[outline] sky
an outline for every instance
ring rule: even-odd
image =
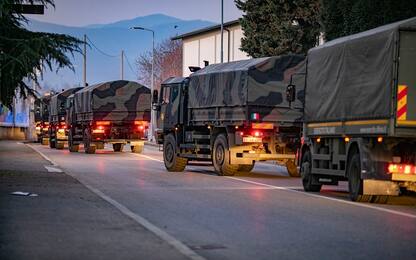
[[[50,7],[46,9],[44,15],[28,15],[28,17],[41,21],[70,26],[83,26],[91,24],[104,24],[157,13],[160,13],[186,20],[200,19],[220,23],[221,19],[221,0],[55,0],[55,4],[56,8]],[[224,22],[239,18],[242,14],[235,5],[234,0],[224,0]]]

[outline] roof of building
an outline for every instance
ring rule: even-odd
[[[217,30],[221,28],[221,24],[216,24],[218,25],[215,25],[207,27],[193,31],[182,34],[171,38],[171,40],[177,40],[186,38],[194,36],[205,33],[211,32]],[[239,24],[239,20],[237,19],[238,20],[233,20],[225,23],[223,24],[224,28],[235,25],[237,25]]]

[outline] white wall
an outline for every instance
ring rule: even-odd
[[[195,66],[204,67],[204,60],[208,60],[210,64],[220,63],[221,57],[221,38],[220,29],[213,32],[209,32],[190,37],[183,40],[183,76],[189,76],[190,72],[188,68],[190,66]],[[224,62],[232,61],[248,59],[249,57],[246,53],[239,50],[243,33],[240,25],[229,27],[230,32],[230,54],[228,57],[228,32],[224,30],[224,50]]]

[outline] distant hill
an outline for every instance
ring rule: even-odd
[[[142,53],[151,49],[152,37],[150,32],[128,29],[133,26],[139,26],[151,29],[155,31],[155,38],[156,44],[161,41],[176,35],[195,30],[212,25],[212,22],[197,20],[183,20],[161,14],[156,14],[124,20],[108,24],[95,24],[82,27],[73,27],[31,20],[26,27],[30,30],[37,31],[68,34],[81,39],[85,33],[99,49],[113,57],[106,56],[98,51],[91,45],[87,50],[87,82],[90,84],[106,81],[120,79],[120,56],[121,50],[124,50],[127,57],[124,64],[124,78],[130,80],[137,80],[137,74],[131,70],[136,70],[135,59]],[[41,83],[44,90],[53,89],[59,90],[82,84],[83,73],[82,68],[83,63],[81,54],[76,54],[73,61],[75,73],[68,69],[59,70],[58,73],[47,71]]]

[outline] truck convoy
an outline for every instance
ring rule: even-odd
[[[404,190],[416,191],[416,17],[353,35],[334,40],[308,51],[305,97],[305,121],[303,133],[303,144],[301,150],[301,174],[305,191],[320,191],[322,184],[337,185],[339,180],[348,180],[350,198],[354,201],[365,201],[382,202],[386,200],[388,195],[397,195]]]
[[[42,143],[44,145],[48,144],[49,140],[49,104],[51,96],[50,95],[46,95],[42,97],[35,100],[34,105],[34,110],[35,126],[37,138],[38,142]]]
[[[119,80],[88,86],[83,88],[72,95],[68,98],[67,107],[67,118],[66,124],[68,127],[68,146],[71,152],[78,152],[79,148],[79,144],[83,143],[85,152],[88,153],[95,153],[96,149],[103,149],[105,143],[112,143],[114,151],[122,151],[125,143],[130,143],[132,152],[138,153],[142,152],[150,121],[151,97],[150,90],[146,87],[135,82],[129,81]]]
[[[296,55],[285,55],[287,56],[262,58],[210,65],[194,73],[188,78],[170,78],[161,85],[160,96],[156,90],[153,94],[153,108],[157,110],[160,128],[157,132],[157,139],[159,144],[163,144],[163,155],[165,167],[169,171],[183,171],[189,161],[211,161],[218,175],[234,175],[237,171],[250,172],[253,168],[256,161],[274,160],[286,165],[291,175],[296,175],[297,171],[295,163],[296,151],[300,147],[303,107],[303,88],[298,86],[298,98],[292,102],[286,101],[286,86],[298,72],[304,70],[304,57]]]
[[[49,144],[51,148],[63,149],[66,141],[67,141],[68,132],[67,127],[65,121],[66,115],[66,111],[65,107],[67,98],[72,94],[81,89],[80,86],[76,88],[72,88],[61,92],[51,97],[49,109]]]

